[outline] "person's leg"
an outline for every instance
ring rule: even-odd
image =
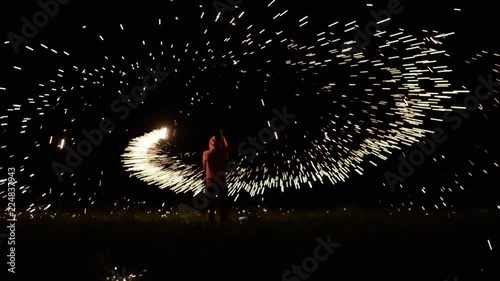
[[[228,220],[228,188],[226,184],[219,189],[221,190],[219,196],[219,207],[220,217],[221,223],[226,223]]]
[[[208,218],[210,224],[214,225],[215,223],[215,212],[217,207],[215,199],[217,198],[211,198],[213,197],[208,195],[210,194],[213,194],[214,190],[213,191],[213,186],[209,186],[212,184],[206,184],[205,189],[205,195],[207,196],[207,200],[209,200],[207,208]]]

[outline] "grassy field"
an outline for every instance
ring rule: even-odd
[[[262,209],[238,214],[234,211],[230,224],[212,227],[200,215],[190,212],[163,214],[123,211],[112,214],[88,210],[85,215],[60,214],[55,216],[36,214],[33,218],[21,216],[16,226],[16,280],[101,280],[112,275],[111,268],[116,267],[115,275],[143,274],[140,278],[126,280],[379,280],[454,280],[455,276],[460,280],[500,280],[500,209],[470,209],[426,212],[422,211],[399,211],[392,209],[375,209],[343,208],[338,210],[290,211],[271,210],[266,212]],[[315,249],[322,244],[317,239],[328,240],[329,235],[332,242],[341,244],[329,255],[322,247],[321,253],[325,260],[318,261],[314,256]],[[301,273],[291,272],[283,278],[283,273],[295,265],[303,267],[303,261],[309,272],[302,268]]]

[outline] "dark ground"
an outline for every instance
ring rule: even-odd
[[[265,213],[261,210],[253,214],[246,214],[247,219],[239,223],[237,217],[233,217],[232,224],[213,228],[201,221],[197,215],[182,216],[170,214],[166,219],[154,214],[123,213],[112,216],[108,214],[89,214],[74,218],[70,216],[60,215],[55,218],[21,219],[17,223],[16,280],[76,280],[104,280],[103,276],[110,276],[109,266],[116,266],[120,275],[123,267],[126,274],[137,273],[147,270],[139,280],[282,280],[282,274],[294,265],[301,265],[305,258],[313,256],[314,249],[318,246],[317,237],[325,239],[331,234],[331,241],[342,244],[305,279],[293,279],[291,274],[288,280],[384,280],[388,281],[419,280],[479,280],[500,280],[500,257],[498,247],[500,239],[500,209],[466,209],[451,211],[399,211],[388,209],[369,209],[349,208],[328,211],[297,211],[283,214],[278,210]],[[493,250],[488,247],[488,238],[491,242]]]

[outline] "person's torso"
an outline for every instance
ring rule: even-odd
[[[206,169],[206,177],[207,181],[214,181],[218,176],[220,181],[225,182],[226,178],[226,166],[225,151],[221,150],[211,150],[213,151],[208,151]]]

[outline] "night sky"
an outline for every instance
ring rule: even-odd
[[[341,42],[353,40],[355,34],[351,27],[363,28],[374,19],[369,12],[387,9],[387,1],[349,1],[327,4],[323,1],[243,1],[235,10],[222,12],[223,20],[210,1],[123,1],[118,4],[99,1],[69,1],[16,53],[8,39],[10,32],[22,35],[22,17],[32,18],[41,8],[35,1],[10,1],[3,1],[1,32],[4,36],[1,54],[0,96],[2,100],[0,115],[2,174],[10,167],[17,168],[16,179],[23,188],[16,199],[28,209],[39,208],[54,210],[63,206],[82,208],[134,202],[166,203],[188,202],[203,180],[200,155],[207,147],[209,138],[222,127],[235,148],[230,157],[243,163],[229,178],[240,205],[253,200],[280,207],[327,207],[348,204],[436,209],[454,206],[500,206],[498,186],[500,160],[498,91],[493,91],[468,118],[461,118],[461,126],[441,120],[446,110],[455,117],[454,107],[462,104],[479,83],[478,76],[499,78],[500,50],[496,36],[496,8],[487,2],[427,1],[401,1],[402,12],[393,16],[380,34],[369,38],[369,43],[355,55],[342,55]],[[172,191],[155,183],[142,181],[125,169],[122,155],[132,140],[164,127],[169,129],[168,148],[148,155],[163,158],[161,175],[173,175],[177,170],[183,178]],[[403,184],[391,192],[384,177],[386,171],[398,171],[399,154],[409,155],[435,128],[441,128],[448,137]],[[274,115],[273,110],[285,108],[297,117],[249,164],[236,147],[250,136],[256,136]],[[72,171],[64,174],[60,183],[53,169],[54,160],[64,164],[68,146],[73,147],[86,138],[81,131],[97,129],[102,118],[109,118],[115,127]],[[141,83],[148,65],[155,69],[157,65],[170,74],[154,90],[148,91],[147,98],[121,120],[112,103]],[[298,183],[284,188],[270,184],[271,178]],[[411,80],[415,72],[422,80]],[[445,82],[436,87],[435,80]]]

